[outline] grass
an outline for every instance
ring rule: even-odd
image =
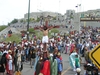
[[[0,31],[1,31],[6,28],[8,27],[4,25],[3,25],[1,26],[0,27]]]
[[[12,36],[10,37],[8,37],[3,41],[7,42],[12,41],[10,42],[16,41],[14,42],[19,43],[21,40],[21,36],[18,34],[12,34]]]
[[[5,38],[7,39],[3,39],[3,41],[7,42],[12,41],[10,42],[16,41],[14,42],[19,43],[21,40],[21,35],[19,34],[12,34],[12,36],[10,37]],[[36,37],[42,39],[43,33],[40,31],[35,31],[35,35],[38,36]],[[51,37],[51,33],[56,33],[60,31],[56,29],[52,29],[49,33],[49,37]],[[30,38],[32,35],[33,34],[30,34]]]

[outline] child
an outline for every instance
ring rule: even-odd
[[[62,58],[60,52],[58,52],[57,56],[56,60],[57,58],[58,68],[58,75],[61,75],[62,69],[63,71],[63,67]]]
[[[75,54],[75,65],[76,69],[79,68],[80,68],[80,61],[77,54],[76,56]]]

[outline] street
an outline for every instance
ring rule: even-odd
[[[69,55],[67,54],[63,54],[65,53],[61,54],[63,59],[63,70],[62,75],[75,75],[75,73],[71,68],[69,64]],[[32,68],[30,68],[30,63],[28,62],[27,64],[25,61],[24,66],[24,67],[22,71],[22,75],[33,75],[34,71],[34,69]],[[83,70],[84,72],[83,67],[84,66],[81,66],[81,75],[85,74],[84,73]]]

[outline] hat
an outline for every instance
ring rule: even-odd
[[[7,52],[11,53],[13,51],[10,50]]]
[[[20,43],[19,45],[18,43],[17,47],[21,47]]]
[[[50,56],[53,56],[53,54],[50,54]]]
[[[44,75],[41,73],[39,73],[39,75]]]
[[[43,60],[43,57],[40,57],[40,60]]]
[[[60,56],[62,54],[60,52],[56,55]]]
[[[81,70],[82,69],[78,68],[77,67],[76,72],[80,73],[78,72],[81,72]]]
[[[12,43],[10,40],[9,43]]]

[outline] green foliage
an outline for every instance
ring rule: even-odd
[[[29,22],[32,22],[36,19],[33,18],[28,19],[31,21]]]
[[[16,41],[14,42],[19,43],[21,40],[21,35],[19,34],[12,34],[12,36],[10,37],[5,38],[7,39],[2,39],[6,42],[12,41],[10,42]],[[43,33],[41,31],[35,30],[32,28],[29,29],[30,34],[30,38],[32,34],[31,35],[31,31],[33,33],[34,31],[34,33],[37,37],[38,38],[42,39],[41,38],[43,37]],[[51,30],[48,35],[50,36],[48,37],[51,37],[51,33],[58,33],[60,31],[58,30],[54,28],[55,29],[51,29]],[[1,28],[1,27],[0,26],[0,28]]]
[[[53,17],[53,20],[56,20],[56,17]]]
[[[40,31],[35,31],[36,36],[41,39],[43,37],[43,33]]]
[[[10,23],[8,23],[8,26],[10,26]]]
[[[51,30],[48,35],[50,38],[52,36],[51,33],[55,33],[53,34],[58,33],[59,33],[59,30],[55,28],[51,29]]]
[[[51,33],[58,33],[60,31],[58,30],[54,28],[55,29],[51,29]]]
[[[8,27],[6,26],[2,25],[4,26],[0,26],[0,31],[1,31],[6,28]]]
[[[22,19],[20,20],[21,24],[24,20]]]
[[[18,21],[18,19],[15,19],[11,21],[11,24],[17,23]]]
[[[26,22],[28,22],[28,19],[26,19]]]
[[[29,22],[33,22],[35,19],[34,18],[30,18],[29,21]],[[28,22],[28,19],[26,19],[26,22]]]
[[[40,18],[37,18],[36,22],[39,22],[40,20]]]
[[[24,18],[23,23],[26,23],[26,20]]]
[[[30,28],[29,31],[31,33],[36,31],[32,28]]]

